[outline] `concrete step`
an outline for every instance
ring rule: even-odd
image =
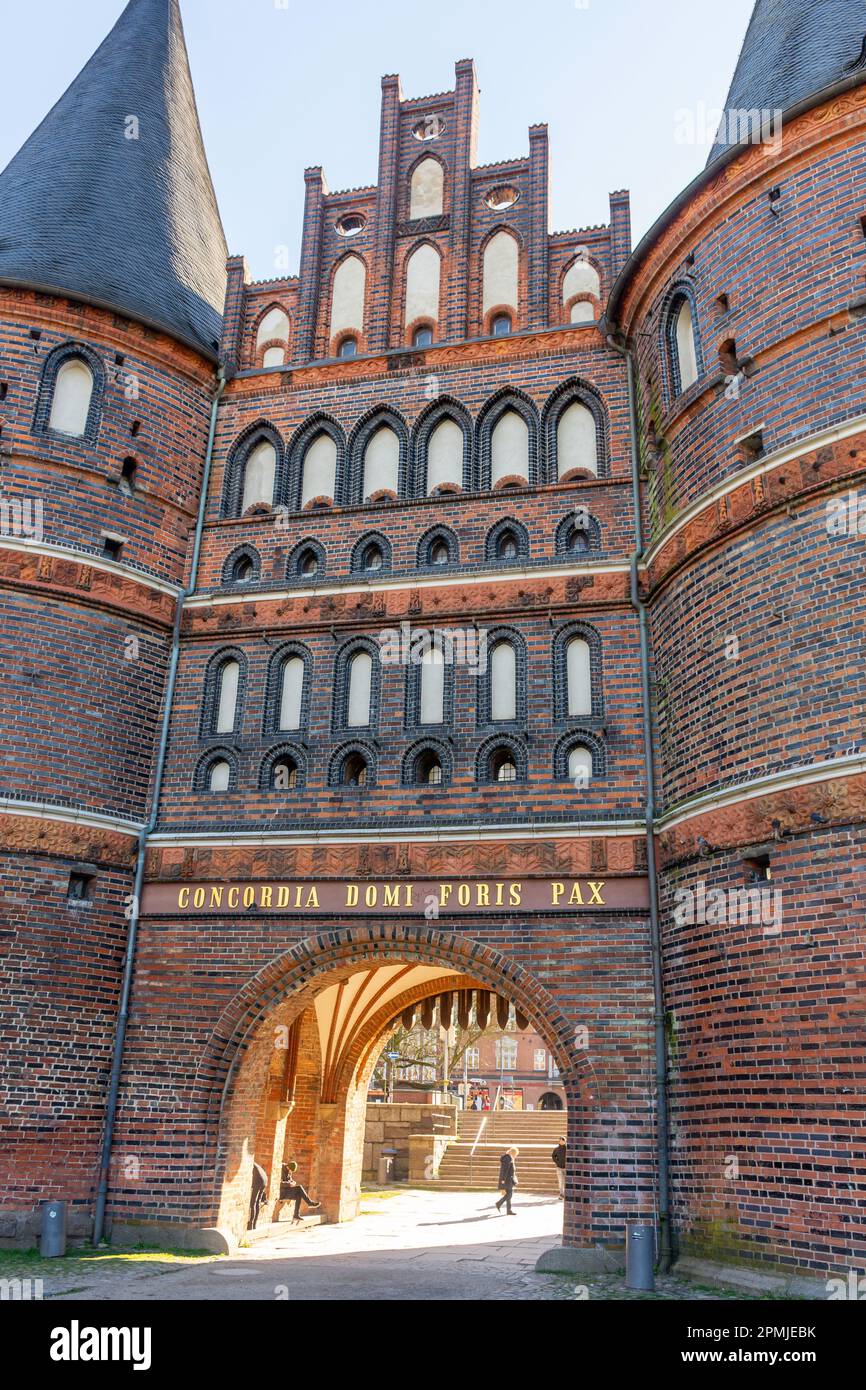
[[[298,1224],[292,1223],[291,1218],[281,1219],[277,1222],[267,1222],[261,1223],[254,1229],[247,1231],[243,1243],[251,1244],[270,1239],[275,1236],[300,1235],[305,1231],[325,1223],[325,1217],[318,1212],[309,1216],[303,1217]]]

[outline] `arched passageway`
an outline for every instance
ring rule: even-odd
[[[203,1066],[224,1076],[218,1112],[211,1115],[213,1164],[209,1167],[211,1190],[201,1194],[220,1228],[238,1240],[247,1228],[254,1162],[267,1173],[266,1203],[277,1202],[282,1165],[292,1158],[302,1180],[320,1199],[327,1220],[346,1221],[357,1215],[360,1194],[368,1084],[378,1057],[394,1029],[418,1008],[422,1015],[434,999],[444,1018],[468,1010],[470,1000],[494,1018],[513,1004],[520,1018],[531,1023],[547,1043],[567,1089],[576,1086],[577,1060],[567,1047],[570,1027],[554,1002],[527,973],[504,956],[471,940],[431,929],[398,931],[386,926],[310,938],[268,966],[239,994],[215,1031]]]

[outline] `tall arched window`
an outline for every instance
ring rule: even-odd
[[[491,486],[495,487],[503,478],[513,476],[528,482],[529,466],[529,431],[526,421],[515,410],[506,410],[495,425],[491,440]]]
[[[351,728],[369,727],[371,721],[373,666],[373,659],[370,653],[363,650],[354,654],[349,662],[348,683],[347,714],[346,724]]]
[[[246,461],[244,472],[244,481],[241,508],[242,514],[254,505],[263,504],[270,506],[273,502],[277,458],[275,446],[269,441],[265,440],[254,447]]]
[[[418,247],[409,258],[406,269],[406,288],[404,322],[407,326],[418,319],[428,319],[436,323],[439,318],[440,280],[441,260],[439,254],[431,244],[425,243]]]
[[[595,417],[588,407],[576,401],[562,412],[557,423],[557,477],[561,480],[574,470],[580,470],[598,476],[597,430]]]
[[[389,426],[383,425],[373,433],[367,443],[364,454],[363,485],[362,500],[367,500],[380,491],[386,490],[397,494],[399,486],[400,445],[397,435]]]
[[[301,656],[291,656],[283,663],[281,677],[279,723],[279,731],[298,731],[302,726],[305,668],[305,664]]]
[[[490,655],[490,718],[495,721],[514,721],[517,717],[517,662],[515,648],[511,642],[504,640],[495,645]]]
[[[443,486],[463,487],[464,433],[457,423],[449,418],[444,418],[435,428],[429,438],[427,449],[427,464],[426,491],[428,495]]]
[[[219,670],[217,678],[218,685],[216,695],[216,711],[213,729],[214,734],[234,732],[236,722],[240,673],[239,663],[232,659],[223,663]]]
[[[49,421],[49,429],[71,437],[82,437],[86,432],[94,384],[93,374],[87,364],[79,358],[70,358],[61,365],[55,381]]]
[[[569,717],[591,716],[593,712],[591,662],[591,654],[589,644],[583,638],[575,637],[568,642],[566,649],[567,710]]]
[[[599,299],[601,292],[600,280],[598,273],[592,264],[582,257],[578,257],[570,265],[563,279],[562,286],[562,294],[563,304],[567,304],[575,295],[588,293]]]
[[[697,381],[699,376],[695,334],[691,303],[688,298],[684,297],[675,312],[673,343],[676,354],[676,375],[679,392],[684,392]]]
[[[518,306],[518,284],[519,248],[515,238],[509,231],[499,230],[486,244],[483,256],[483,276],[482,313],[485,319],[491,308],[508,307],[516,311]]]
[[[410,220],[441,215],[443,211],[444,183],[444,171],[438,160],[429,157],[422,160],[413,171],[410,186]]]
[[[420,725],[442,725],[445,721],[445,655],[439,645],[431,645],[423,654],[421,663],[420,684]]]
[[[304,507],[315,498],[326,498],[333,501],[335,496],[337,460],[337,446],[332,437],[325,431],[315,437],[306,450],[302,466],[301,507]]]
[[[264,351],[263,362],[264,367],[283,365],[286,355],[285,347],[276,346],[277,342],[288,345],[290,326],[289,319],[284,310],[276,306],[266,313],[260,323],[257,335],[256,346],[257,353],[261,352],[264,345],[268,343],[273,344]]]
[[[357,255],[350,255],[340,262],[334,276],[332,290],[330,336],[332,341],[339,335],[348,331],[362,332],[364,324],[364,308],[366,281],[366,265]]]

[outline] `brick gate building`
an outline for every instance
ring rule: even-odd
[[[321,168],[308,169],[299,276],[252,284],[242,258],[228,257],[202,144],[176,0],[132,0],[111,35],[0,179],[0,414],[4,703],[2,1236],[27,1238],[47,1197],[69,1198],[76,1233],[171,1227],[173,1241],[244,1233],[254,1158],[277,1184],[282,1159],[295,1155],[332,1220],[357,1211],[367,1082],[389,1031],[435,996],[444,1012],[515,1007],[546,1043],[567,1094],[569,1150],[564,1238],[577,1263],[598,1244],[620,1244],[628,1217],[656,1216],[663,1246],[822,1272],[863,1263],[864,606],[862,602],[864,424],[863,35],[845,4],[828,40],[812,7],[757,3],[728,107],[784,111],[784,128],[718,145],[707,168],[631,253],[628,195],[612,193],[609,226],[549,233],[547,128],[531,127],[528,156],[478,168],[475,68],[458,62],[453,90],[416,100],[384,77],[377,186],[329,193]]]

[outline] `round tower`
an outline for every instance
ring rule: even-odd
[[[866,401],[863,384],[866,298],[862,173],[866,139],[863,6],[758,0],[709,165],[644,238],[613,289],[607,317],[631,350],[644,498],[644,584],[652,631],[666,1006],[671,1070],[673,1217],[684,1253],[819,1270],[862,1264],[863,1123],[856,1064],[862,1057],[866,809],[864,540],[866,536]]]
[[[107,39],[0,177],[0,581],[3,590],[2,713],[6,729],[0,786],[0,857],[6,962],[0,1011],[6,1047],[2,1110],[3,1237],[28,1237],[38,1224],[37,1202],[56,1195],[71,1199],[70,1233],[89,1230],[139,834],[146,821],[178,595],[182,591],[206,451],[225,285],[226,246],[202,143],[177,0],[132,0]]]

